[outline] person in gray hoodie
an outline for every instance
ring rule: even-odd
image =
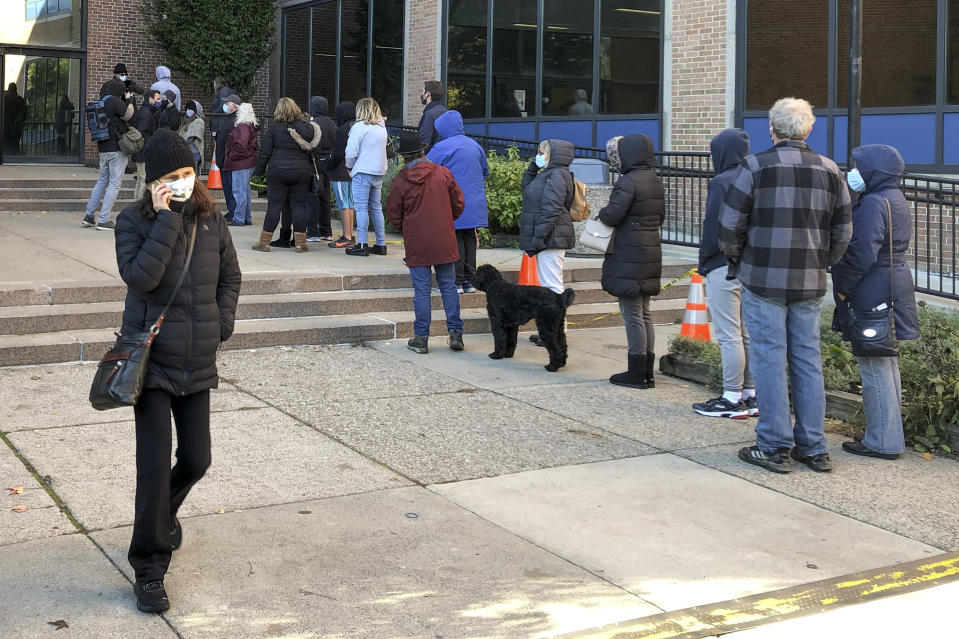
[[[707,416],[741,419],[758,415],[755,382],[748,366],[749,337],[742,312],[742,286],[738,279],[727,279],[728,267],[726,257],[719,247],[719,218],[722,202],[741,162],[749,153],[749,136],[743,129],[729,128],[722,131],[711,140],[710,147],[715,175],[709,185],[699,253],[698,273],[705,279],[708,306],[721,350],[723,377],[723,392],[721,396],[692,406],[697,413]]]
[[[174,100],[177,110],[181,110],[181,95],[180,90],[171,80],[171,72],[169,68],[163,65],[156,67],[156,75],[157,81],[152,84],[150,88],[164,93],[170,91],[174,94],[175,98]]]

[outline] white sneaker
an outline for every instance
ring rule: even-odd
[[[323,241],[323,238],[316,236],[312,236],[314,237],[309,237],[305,240],[308,242],[314,243]]]

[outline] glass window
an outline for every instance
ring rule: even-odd
[[[447,105],[451,108],[460,111],[464,118],[480,118],[485,116],[487,41],[487,0],[450,0],[449,9],[447,86]]]
[[[0,23],[0,42],[11,44],[23,44],[77,48],[81,47],[81,26],[82,18],[80,12],[83,3],[69,0],[24,0],[22,11],[16,6],[18,2],[10,1],[0,2],[3,19]]]
[[[4,78],[6,82],[4,94],[5,123],[2,144],[6,157],[51,158],[56,157],[74,160],[78,158],[82,145],[80,136],[83,130],[82,110],[78,114],[80,77],[80,59],[5,55]]]
[[[375,72],[372,76],[372,84],[371,93],[381,106],[384,116],[399,123],[402,119],[403,69],[403,24],[404,3],[393,0],[376,0],[373,5],[374,13],[372,63]]]
[[[284,96],[292,98],[302,109],[308,108],[309,88],[309,74],[310,32],[310,8],[304,8],[290,11],[285,14],[284,43],[284,62],[283,67],[284,79],[283,86]]]
[[[537,4],[534,0],[494,1],[493,32],[493,90],[492,103],[493,117],[524,117],[536,115]]]
[[[936,103],[937,0],[907,0],[892,3],[875,0],[862,0],[863,25],[862,30],[862,107],[887,107],[932,105]],[[837,18],[837,81],[836,106],[843,107],[848,106],[849,15],[848,6],[840,3]]]
[[[367,67],[369,19],[369,0],[342,0],[340,83],[339,101],[348,101],[356,103],[361,98],[367,96]]]
[[[593,112],[592,102],[594,6],[592,0],[550,0],[544,7],[543,68],[542,103],[541,116],[591,116]]]
[[[600,81],[599,114],[622,114],[655,113],[659,111],[660,57],[660,5],[658,0],[602,0],[600,54]]]
[[[332,2],[312,7],[312,54],[310,72],[310,95],[326,97],[331,104],[330,109],[331,116],[335,107],[336,49],[337,2]]]
[[[746,72],[746,110],[768,110],[777,99],[788,96],[805,98],[815,107],[827,107],[829,0],[807,0],[803,2],[784,2],[773,0],[751,0],[747,3]]]
[[[949,0],[948,8],[947,57],[946,81],[947,85],[947,102],[951,104],[959,104],[959,0]]]

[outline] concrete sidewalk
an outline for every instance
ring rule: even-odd
[[[959,463],[910,453],[895,463],[849,456],[838,449],[841,438],[830,437],[836,472],[825,476],[801,468],[789,476],[776,476],[736,461],[735,450],[752,440],[752,423],[695,416],[688,404],[709,397],[705,389],[660,376],[655,390],[639,391],[609,385],[605,378],[622,369],[626,342],[621,328],[572,331],[569,364],[560,374],[543,371],[544,354],[523,339],[513,361],[490,361],[491,336],[467,336],[465,353],[452,353],[436,338],[427,356],[408,352],[403,341],[373,343],[370,347],[283,348],[223,353],[220,362],[222,385],[213,395],[214,465],[181,510],[185,541],[166,579],[174,607],[163,618],[136,613],[125,555],[133,516],[133,427],[131,410],[95,412],[85,398],[92,372],[90,364],[0,369],[0,418],[8,445],[0,449],[0,487],[24,485],[23,494],[0,496],[0,616],[7,637],[46,637],[60,619],[79,637],[544,637],[936,555],[959,547],[959,513],[948,507],[959,478]],[[950,617],[935,589],[901,597],[895,608],[934,629]],[[873,603],[828,614],[855,624],[857,636],[891,637]],[[815,623],[802,619],[743,633],[749,637],[786,636],[773,629]],[[659,327],[660,350],[674,327]],[[50,485],[49,495],[30,470]],[[75,518],[76,528],[54,498]]]

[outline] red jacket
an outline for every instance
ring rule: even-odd
[[[225,161],[222,169],[228,171],[240,170],[252,168],[256,166],[259,147],[257,131],[252,125],[245,123],[236,126],[229,134],[227,140]]]
[[[387,214],[392,225],[404,235],[407,266],[431,266],[459,261],[459,255],[453,221],[460,216],[464,208],[464,196],[449,170],[424,158],[410,163],[395,176],[386,206]]]

